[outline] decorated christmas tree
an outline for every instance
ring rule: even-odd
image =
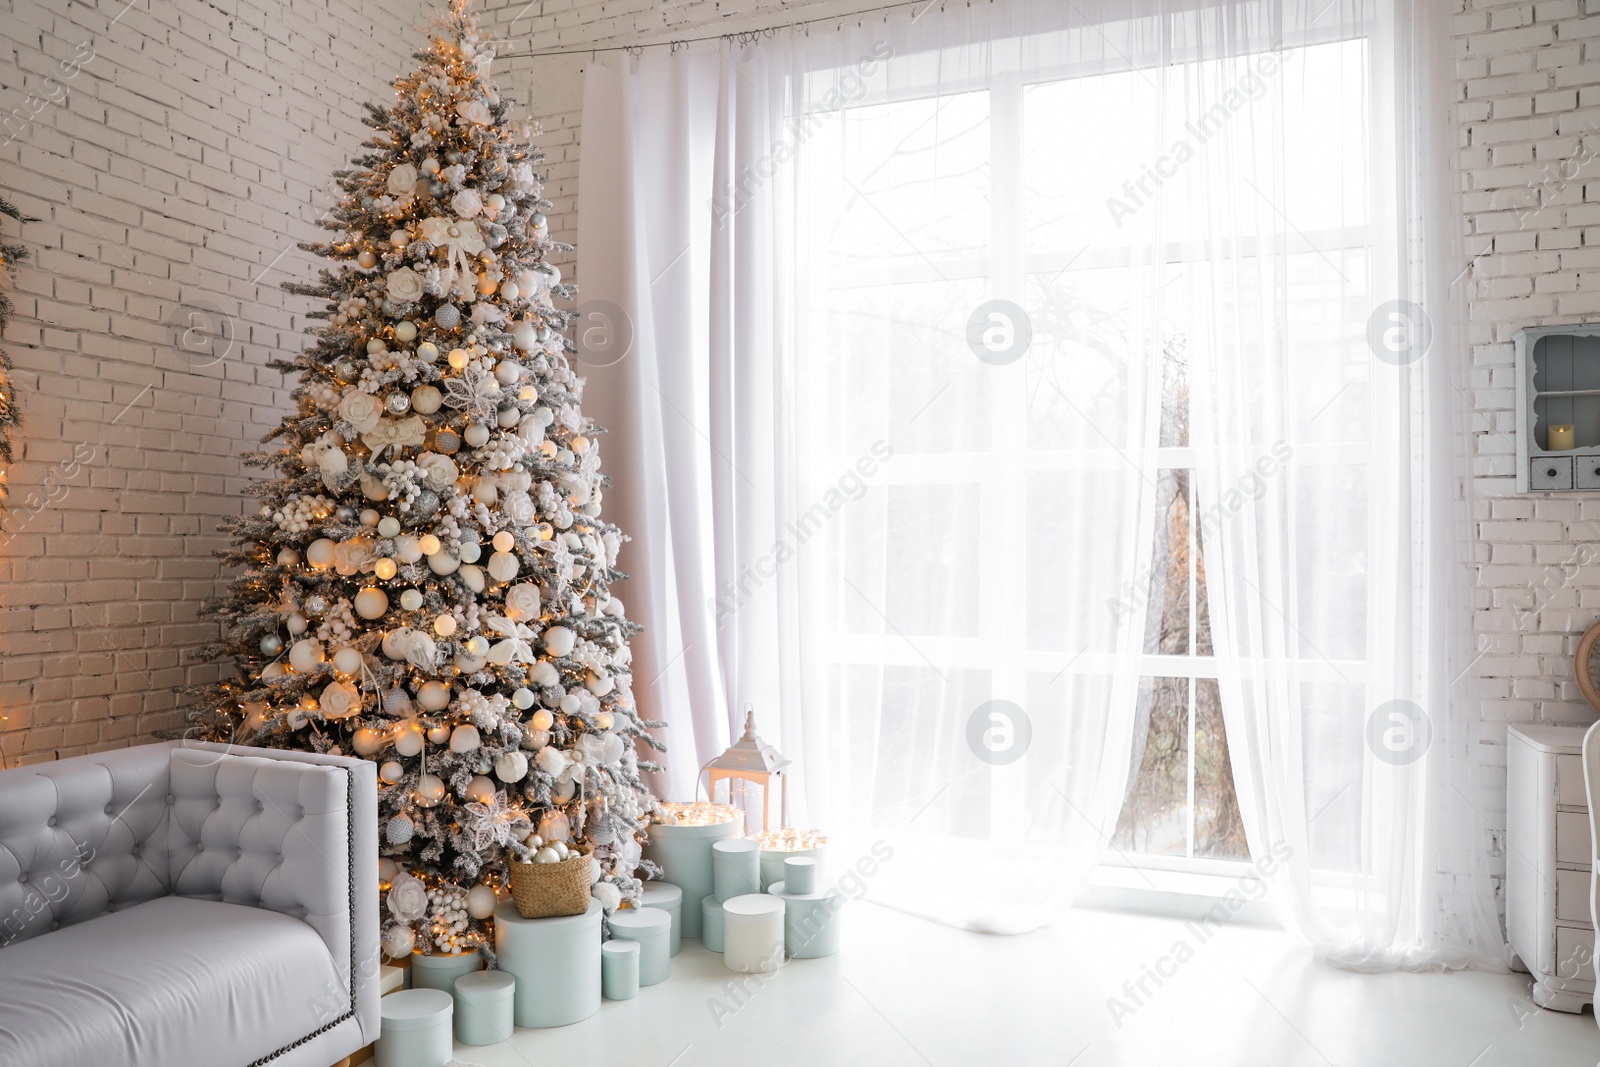
[[[593,894],[609,911],[638,893],[642,828],[656,803],[642,782],[635,741],[660,749],[632,700],[628,637],[637,630],[611,592],[621,531],[601,519],[602,478],[594,425],[584,418],[560,301],[575,294],[546,256],[565,247],[549,238],[532,124],[511,121],[511,104],[487,78],[493,58],[463,0],[455,0],[415,71],[395,81],[396,104],[368,107],[369,151],[336,175],[345,195],[324,223],[336,236],[306,249],[335,262],[315,284],[288,284],[288,290],[328,301],[307,351],[274,367],[298,373],[294,410],[248,460],[278,475],[252,487],[260,509],[226,524],[236,546],[225,558],[242,569],[228,596],[209,607],[223,617],[223,642],[205,654],[231,660],[237,676],[205,690],[198,719],[212,739],[360,756],[379,763],[385,949],[392,955],[486,946],[486,919],[506,890],[510,864],[542,848],[589,853]]]

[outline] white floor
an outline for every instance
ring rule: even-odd
[[[833,959],[790,961],[765,985],[745,977],[749,995],[737,995],[730,983],[740,979],[696,941],[686,941],[667,982],[644,989],[632,1002],[604,1002],[599,1013],[582,1023],[553,1030],[519,1030],[511,1042],[489,1047],[456,1046],[458,1060],[484,1067],[525,1067],[555,1063],[628,1064],[632,1067],[857,1067],[1032,1067],[1145,1067],[1287,1067],[1300,1064],[1345,1067],[1594,1067],[1600,1059],[1600,1031],[1591,1013],[1576,1016],[1539,1010],[1528,998],[1528,976],[1469,973],[1360,975],[1320,965],[1279,930],[1235,925],[1213,936],[1157,988],[1133,1013],[1113,1022],[1107,998],[1127,998],[1123,984],[1169,953],[1178,939],[1197,942],[1180,920],[1075,908],[1054,929],[1008,939],[952,930],[867,904],[846,908],[846,948]]]

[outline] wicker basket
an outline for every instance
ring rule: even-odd
[[[528,919],[584,914],[589,907],[591,863],[588,855],[574,855],[559,863],[535,863],[513,862],[511,866],[511,884],[513,900],[519,914]]]

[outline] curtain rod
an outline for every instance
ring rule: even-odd
[[[859,20],[864,16],[905,8],[921,6],[922,10],[911,19],[913,23],[934,6],[944,8],[949,0],[899,0],[899,2],[877,6],[856,11],[774,25],[746,31],[734,31],[697,37],[645,42],[623,45],[594,45],[532,52],[520,55],[513,52],[506,53],[506,58],[531,58],[616,52],[627,52],[638,54],[647,48],[670,47],[674,50],[692,44],[720,40],[729,40],[746,43],[784,31],[825,23],[843,24],[853,18]],[[512,38],[490,38],[488,44],[516,43]],[[972,0],[966,0],[966,6],[972,7]]]

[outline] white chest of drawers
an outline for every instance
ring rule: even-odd
[[[1595,998],[1594,935],[1590,905],[1590,829],[1581,753],[1586,725],[1517,725],[1508,730],[1507,759],[1506,901],[1508,937],[1515,955],[1514,966],[1534,976],[1533,999],[1542,1007],[1576,1013]]]

